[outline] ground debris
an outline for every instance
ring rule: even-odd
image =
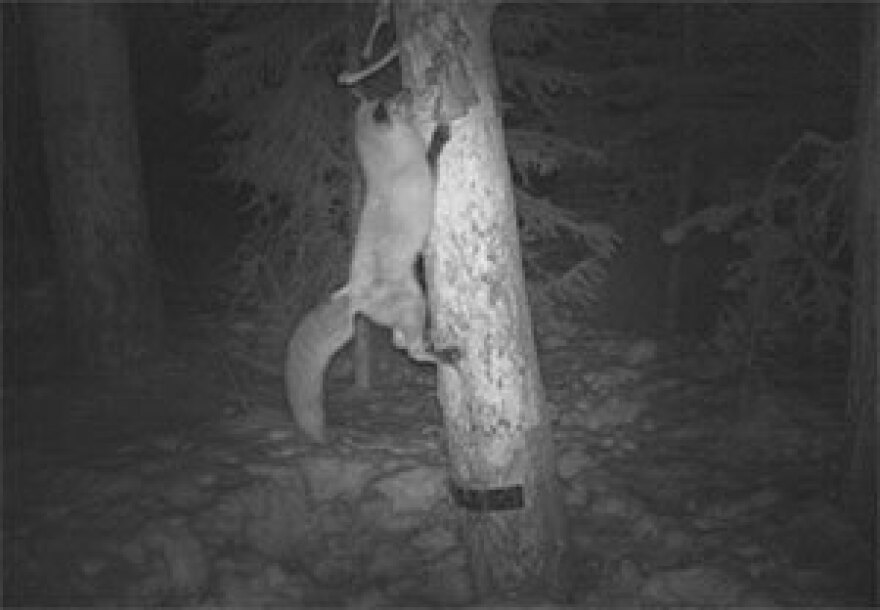
[[[363,398],[329,389],[327,410],[332,442],[319,448],[304,441],[279,404],[255,407],[226,418],[219,403],[197,424],[180,402],[158,416],[147,409],[144,421],[127,420],[125,433],[111,434],[117,411],[88,411],[86,398],[77,393],[70,421],[46,415],[43,403],[66,406],[64,388],[20,394],[28,399],[9,408],[36,418],[17,426],[7,468],[4,593],[8,605],[271,606],[301,607],[450,606],[476,603],[453,504],[448,496],[442,420],[428,386],[382,387]],[[558,468],[570,521],[576,604],[599,606],[841,605],[866,603],[871,552],[832,499],[842,454],[841,421],[810,402],[809,395],[768,388],[743,409],[722,377],[690,373],[706,358],[667,354],[655,341],[605,336],[582,341],[553,339],[541,363],[554,418]],[[191,379],[185,383],[138,380],[137,387],[189,388],[188,401],[194,400]],[[46,443],[51,433],[76,436],[76,442]],[[188,375],[185,367],[162,374]]]

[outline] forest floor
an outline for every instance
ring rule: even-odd
[[[307,444],[295,429],[283,405],[280,378],[248,379],[222,353],[194,339],[159,362],[125,376],[4,379],[3,606],[185,606],[284,607],[465,606],[474,600],[454,508],[447,494],[444,433],[430,370],[416,371],[393,358],[377,361],[379,385],[368,395],[353,394],[338,374],[331,380],[327,406],[332,441],[322,448]],[[541,367],[554,422],[557,457],[571,533],[574,606],[869,606],[873,559],[870,541],[849,522],[837,495],[845,465],[842,386],[824,384],[814,373],[744,395],[736,381],[725,377],[711,356],[611,336],[555,339],[541,349]]]

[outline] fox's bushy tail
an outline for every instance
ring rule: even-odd
[[[323,405],[323,377],[328,364],[333,355],[352,338],[354,327],[350,298],[348,291],[339,291],[305,315],[294,332],[288,344],[285,368],[285,378],[287,399],[294,418],[301,430],[313,440],[320,443],[325,442],[325,419]]]

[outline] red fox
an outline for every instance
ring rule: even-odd
[[[409,109],[400,95],[391,100],[361,100],[356,112],[355,129],[356,148],[365,181],[365,196],[354,247],[348,283],[303,318],[289,341],[285,369],[287,396],[294,418],[301,429],[317,443],[325,440],[323,405],[323,374],[329,360],[353,335],[353,317],[359,313],[392,330],[393,345],[403,350],[416,362],[448,361],[450,350],[438,355],[426,341],[425,332],[427,309],[425,295],[416,277],[415,263],[425,246],[432,227],[435,204],[436,161],[449,137],[449,125],[439,124],[427,145],[409,118]]]

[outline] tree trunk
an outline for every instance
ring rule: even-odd
[[[691,208],[695,186],[694,164],[695,160],[695,133],[683,125],[682,140],[676,179],[676,207],[671,226],[676,226],[687,216]],[[674,335],[679,329],[681,301],[681,270],[683,262],[683,245],[680,243],[671,250],[668,264],[665,300],[665,329],[668,335]],[[686,77],[690,75],[694,67],[696,47],[695,40],[695,6],[688,4],[681,6],[682,16],[681,63],[682,75]],[[683,94],[680,98],[682,117],[687,116],[686,106],[689,102]],[[683,78],[683,82],[690,82],[691,78]]]
[[[7,9],[4,5],[0,10],[0,41],[4,56],[0,61],[0,260],[2,260],[6,252],[4,243],[5,229],[3,219],[6,212],[6,203],[5,199],[7,182],[5,174],[6,170],[6,152],[7,144],[4,131],[6,115],[4,105],[6,98],[6,63],[9,59],[9,49],[14,48],[6,41],[6,13]],[[5,351],[4,332],[6,325],[6,320],[3,307],[5,299],[0,298],[0,338],[0,344],[3,348],[0,357],[0,401],[3,396],[5,363],[4,358]],[[2,420],[0,420],[0,431],[2,431]],[[2,585],[0,585],[0,595],[2,595]],[[0,402],[0,412],[2,410],[2,402]],[[0,297],[5,296],[0,292]],[[8,10],[12,12],[12,6]]]
[[[162,325],[158,280],[149,247],[146,216],[140,178],[140,162],[130,87],[128,54],[121,15],[111,4],[32,4],[33,31],[39,77],[47,172],[50,185],[50,211],[64,290],[71,354],[77,362],[93,369],[117,368],[155,349]]]
[[[877,241],[880,236],[880,112],[880,5],[873,4],[865,8],[860,98],[856,129],[859,135],[857,194],[853,219],[854,284],[852,309],[848,412],[854,428],[851,468],[848,483],[848,500],[858,519],[870,532],[872,541],[877,539],[877,461],[878,409],[880,405],[878,343],[880,272],[880,248]],[[880,577],[880,565],[875,565],[874,600],[880,604],[877,588]]]
[[[475,587],[482,601],[561,599],[567,594],[564,561],[567,540],[563,507],[556,473],[553,440],[539,372],[521,262],[513,190],[500,117],[500,106],[490,38],[491,5],[487,3],[406,2],[397,3],[398,40],[403,41],[402,60],[404,83],[414,91],[425,91],[428,78],[438,79],[440,93],[472,104],[464,117],[451,124],[451,139],[440,156],[436,215],[427,267],[434,336],[440,346],[457,346],[464,355],[458,367],[441,367],[438,392],[446,423],[452,494],[462,508],[461,517]],[[438,57],[448,58],[443,71],[427,70]]]

